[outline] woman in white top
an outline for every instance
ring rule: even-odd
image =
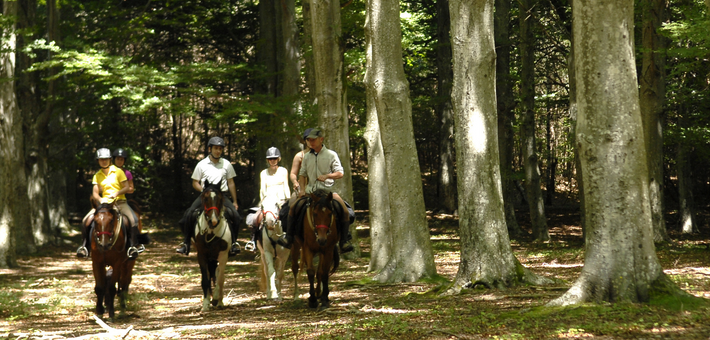
[[[287,170],[285,168],[278,165],[281,159],[280,151],[276,147],[272,147],[267,150],[266,156],[269,167],[261,172],[260,177],[261,188],[260,191],[260,202],[266,197],[273,197],[280,201],[284,201],[290,198],[289,180],[288,179],[289,175]]]

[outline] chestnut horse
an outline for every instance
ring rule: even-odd
[[[95,280],[95,292],[97,297],[96,308],[96,315],[101,316],[104,312],[104,302],[110,318],[114,319],[114,298],[118,293],[121,313],[125,312],[127,294],[132,278],[132,272],[136,260],[129,260],[127,254],[128,235],[127,231],[129,227],[128,219],[122,216],[115,208],[113,203],[109,204],[104,203],[97,206],[93,218],[93,227],[90,234],[91,242],[91,253],[93,272]],[[139,218],[139,227],[142,226]]]
[[[198,217],[194,228],[193,237],[202,276],[201,284],[203,291],[203,312],[209,311],[210,305],[223,307],[223,293],[226,265],[228,258],[228,251],[232,238],[230,229],[227,220],[224,215],[223,196],[221,189],[221,182],[210,184],[206,180],[201,195],[201,200],[204,210]],[[213,283],[215,287],[213,291],[212,287]]]
[[[294,211],[294,217],[298,216],[296,223],[302,221],[303,229],[295,234],[293,245],[291,249],[292,263],[292,269],[294,277],[294,300],[298,299],[299,295],[298,284],[299,258],[300,260],[300,268],[306,270],[310,285],[308,304],[310,308],[317,308],[320,301],[322,307],[327,307],[331,304],[328,298],[329,292],[329,276],[333,274],[338,267],[340,258],[337,246],[339,239],[335,209],[339,203],[333,199],[333,194],[322,190],[318,190],[310,195],[310,204],[305,208],[305,212]],[[319,257],[318,267],[314,268],[314,257]],[[298,206],[297,202],[294,206]]]
[[[259,288],[266,293],[267,298],[272,299],[280,299],[284,268],[290,253],[289,249],[283,247],[276,242],[283,232],[282,221],[278,220],[278,216],[280,208],[279,200],[266,196],[261,203],[261,216],[256,219],[262,221],[257,239],[257,246],[260,252],[261,264]]]

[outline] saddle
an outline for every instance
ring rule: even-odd
[[[298,236],[303,234],[303,223],[308,206],[310,206],[311,202],[311,196],[303,196],[296,201],[291,209],[293,209],[293,217],[297,218],[293,222],[292,226],[294,231],[294,235]],[[333,200],[332,208],[336,218],[337,224],[339,227],[341,224],[341,217],[345,213],[342,206],[335,200]],[[354,216],[350,218],[351,222],[350,223],[354,220]]]

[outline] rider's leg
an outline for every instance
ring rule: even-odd
[[[257,234],[259,230],[259,217],[261,214],[261,210],[254,210],[252,209],[250,214],[247,215],[246,219],[246,223],[249,228],[250,226],[251,234],[251,238],[249,242],[245,246],[245,250],[254,252],[256,249],[256,242]]]
[[[138,220],[137,216],[125,200],[117,201],[116,205],[123,215],[128,218],[130,227],[130,231],[129,246],[127,253],[129,259],[136,259],[139,253],[138,248],[137,248],[139,244],[138,239],[140,232],[138,226]]]
[[[338,224],[339,228],[340,242],[339,246],[342,253],[346,253],[352,251],[354,248],[350,241],[352,238],[349,227],[351,219],[350,216],[354,216],[354,211],[344,201],[337,193],[333,193],[333,198],[339,202],[342,208],[342,213],[339,220]]]
[[[189,208],[185,212],[182,218],[178,223],[182,232],[184,236],[183,243],[176,250],[176,252],[186,255],[189,255],[192,235],[191,229],[194,227],[196,219],[195,220],[194,214],[196,210],[200,209],[201,205],[201,198],[202,197],[198,196]]]
[[[290,248],[293,241],[293,233],[294,235],[293,227],[294,221],[296,218],[294,215],[296,209],[290,208],[293,207],[298,199],[298,197],[294,196],[287,202],[282,209],[279,214],[283,224],[283,215],[287,216],[286,217],[286,223],[284,229],[284,233],[277,241],[278,244],[283,246],[287,248]]]
[[[80,245],[76,252],[78,257],[88,257],[90,253],[90,244],[89,239],[90,241],[91,225],[92,225],[95,211],[93,208],[82,220],[81,229],[82,227],[82,240]]]
[[[231,223],[228,223],[232,237],[232,242],[229,253],[231,257],[232,256],[240,253],[241,249],[237,241],[238,231],[242,219],[234,205],[228,197],[224,197],[224,202],[223,204],[225,208],[225,214]]]

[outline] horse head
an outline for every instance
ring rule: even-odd
[[[268,196],[262,200],[261,204],[261,208],[263,215],[263,219],[265,227],[270,231],[274,231],[278,223],[278,216],[280,208],[280,204],[279,200]]]
[[[95,238],[97,247],[101,251],[105,251],[111,249],[118,239],[120,232],[120,226],[117,226],[119,216],[114,206],[114,203],[101,203],[96,209],[93,222],[94,223],[93,236]]]
[[[219,225],[223,204],[223,195],[221,189],[221,179],[219,182],[210,184],[206,179],[204,184],[202,193],[201,194],[201,199],[204,210],[204,214],[205,218],[208,222],[209,227],[213,229]]]
[[[312,203],[311,204],[311,224],[315,233],[316,239],[321,246],[325,246],[332,231],[334,231],[337,235],[336,219],[333,204],[337,204],[337,202],[333,200],[333,193],[322,190],[318,190],[311,194]]]

